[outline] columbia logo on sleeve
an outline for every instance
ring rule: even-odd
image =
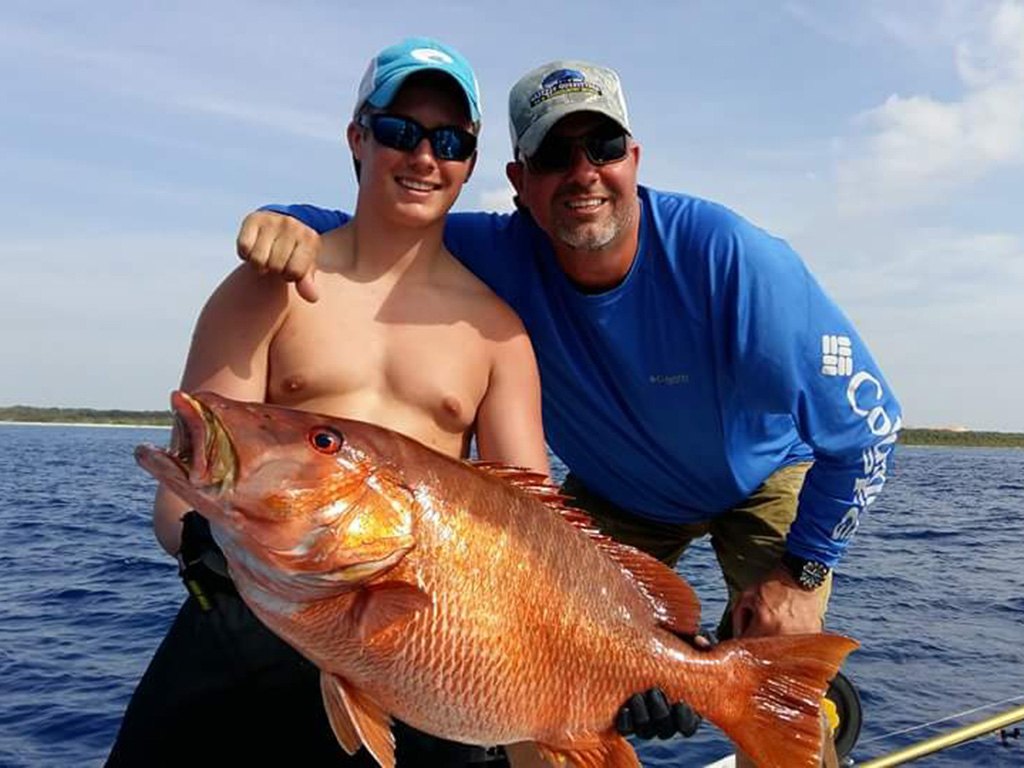
[[[822,335],[822,374],[828,376],[842,376],[847,377],[853,374],[853,357],[851,340],[848,336],[832,335]]]

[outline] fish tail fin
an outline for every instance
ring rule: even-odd
[[[736,640],[723,642],[713,650],[730,667],[729,674],[739,684],[740,690],[707,710],[708,719],[717,724],[761,768],[818,768],[822,758],[821,704],[829,684],[847,655],[859,645],[855,640],[826,633]]]

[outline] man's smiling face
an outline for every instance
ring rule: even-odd
[[[625,156],[620,160],[596,166],[589,159],[580,141],[574,144],[570,166],[564,171],[542,172],[531,168],[529,163],[517,163],[518,171],[510,170],[510,177],[519,195],[520,200],[529,210],[537,224],[550,236],[557,251],[598,252],[611,249],[631,235],[637,221],[638,205],[636,181],[640,147],[627,137],[628,146]],[[596,131],[607,131],[616,126],[610,119],[594,113],[580,112],[565,117],[550,130],[548,136],[574,138],[583,137]]]

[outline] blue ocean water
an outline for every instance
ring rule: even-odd
[[[109,749],[128,698],[184,597],[173,563],[154,542],[149,519],[154,482],[133,463],[132,448],[140,442],[165,443],[166,430],[0,425],[0,767],[100,765]],[[901,448],[888,486],[837,572],[829,629],[859,638],[863,646],[849,661],[845,671],[859,686],[865,709],[864,729],[854,758],[864,761],[1024,702],[1024,450]],[[644,766],[702,765],[727,753],[728,743],[707,725],[694,739],[644,744],[639,749]],[[1004,745],[992,734],[920,761],[927,766],[1024,766],[1024,739]],[[703,596],[705,622],[713,626],[724,605],[724,591],[709,547],[702,544],[690,551],[679,569]],[[889,734],[994,702],[1002,705],[900,735]]]

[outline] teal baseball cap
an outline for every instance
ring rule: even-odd
[[[479,92],[476,78],[471,66],[464,56],[455,49],[428,37],[411,37],[384,49],[371,60],[359,86],[354,114],[358,114],[366,103],[382,110],[389,105],[408,76],[418,72],[435,71],[449,75],[459,86],[466,99],[471,119],[474,124],[479,123],[481,118]]]

